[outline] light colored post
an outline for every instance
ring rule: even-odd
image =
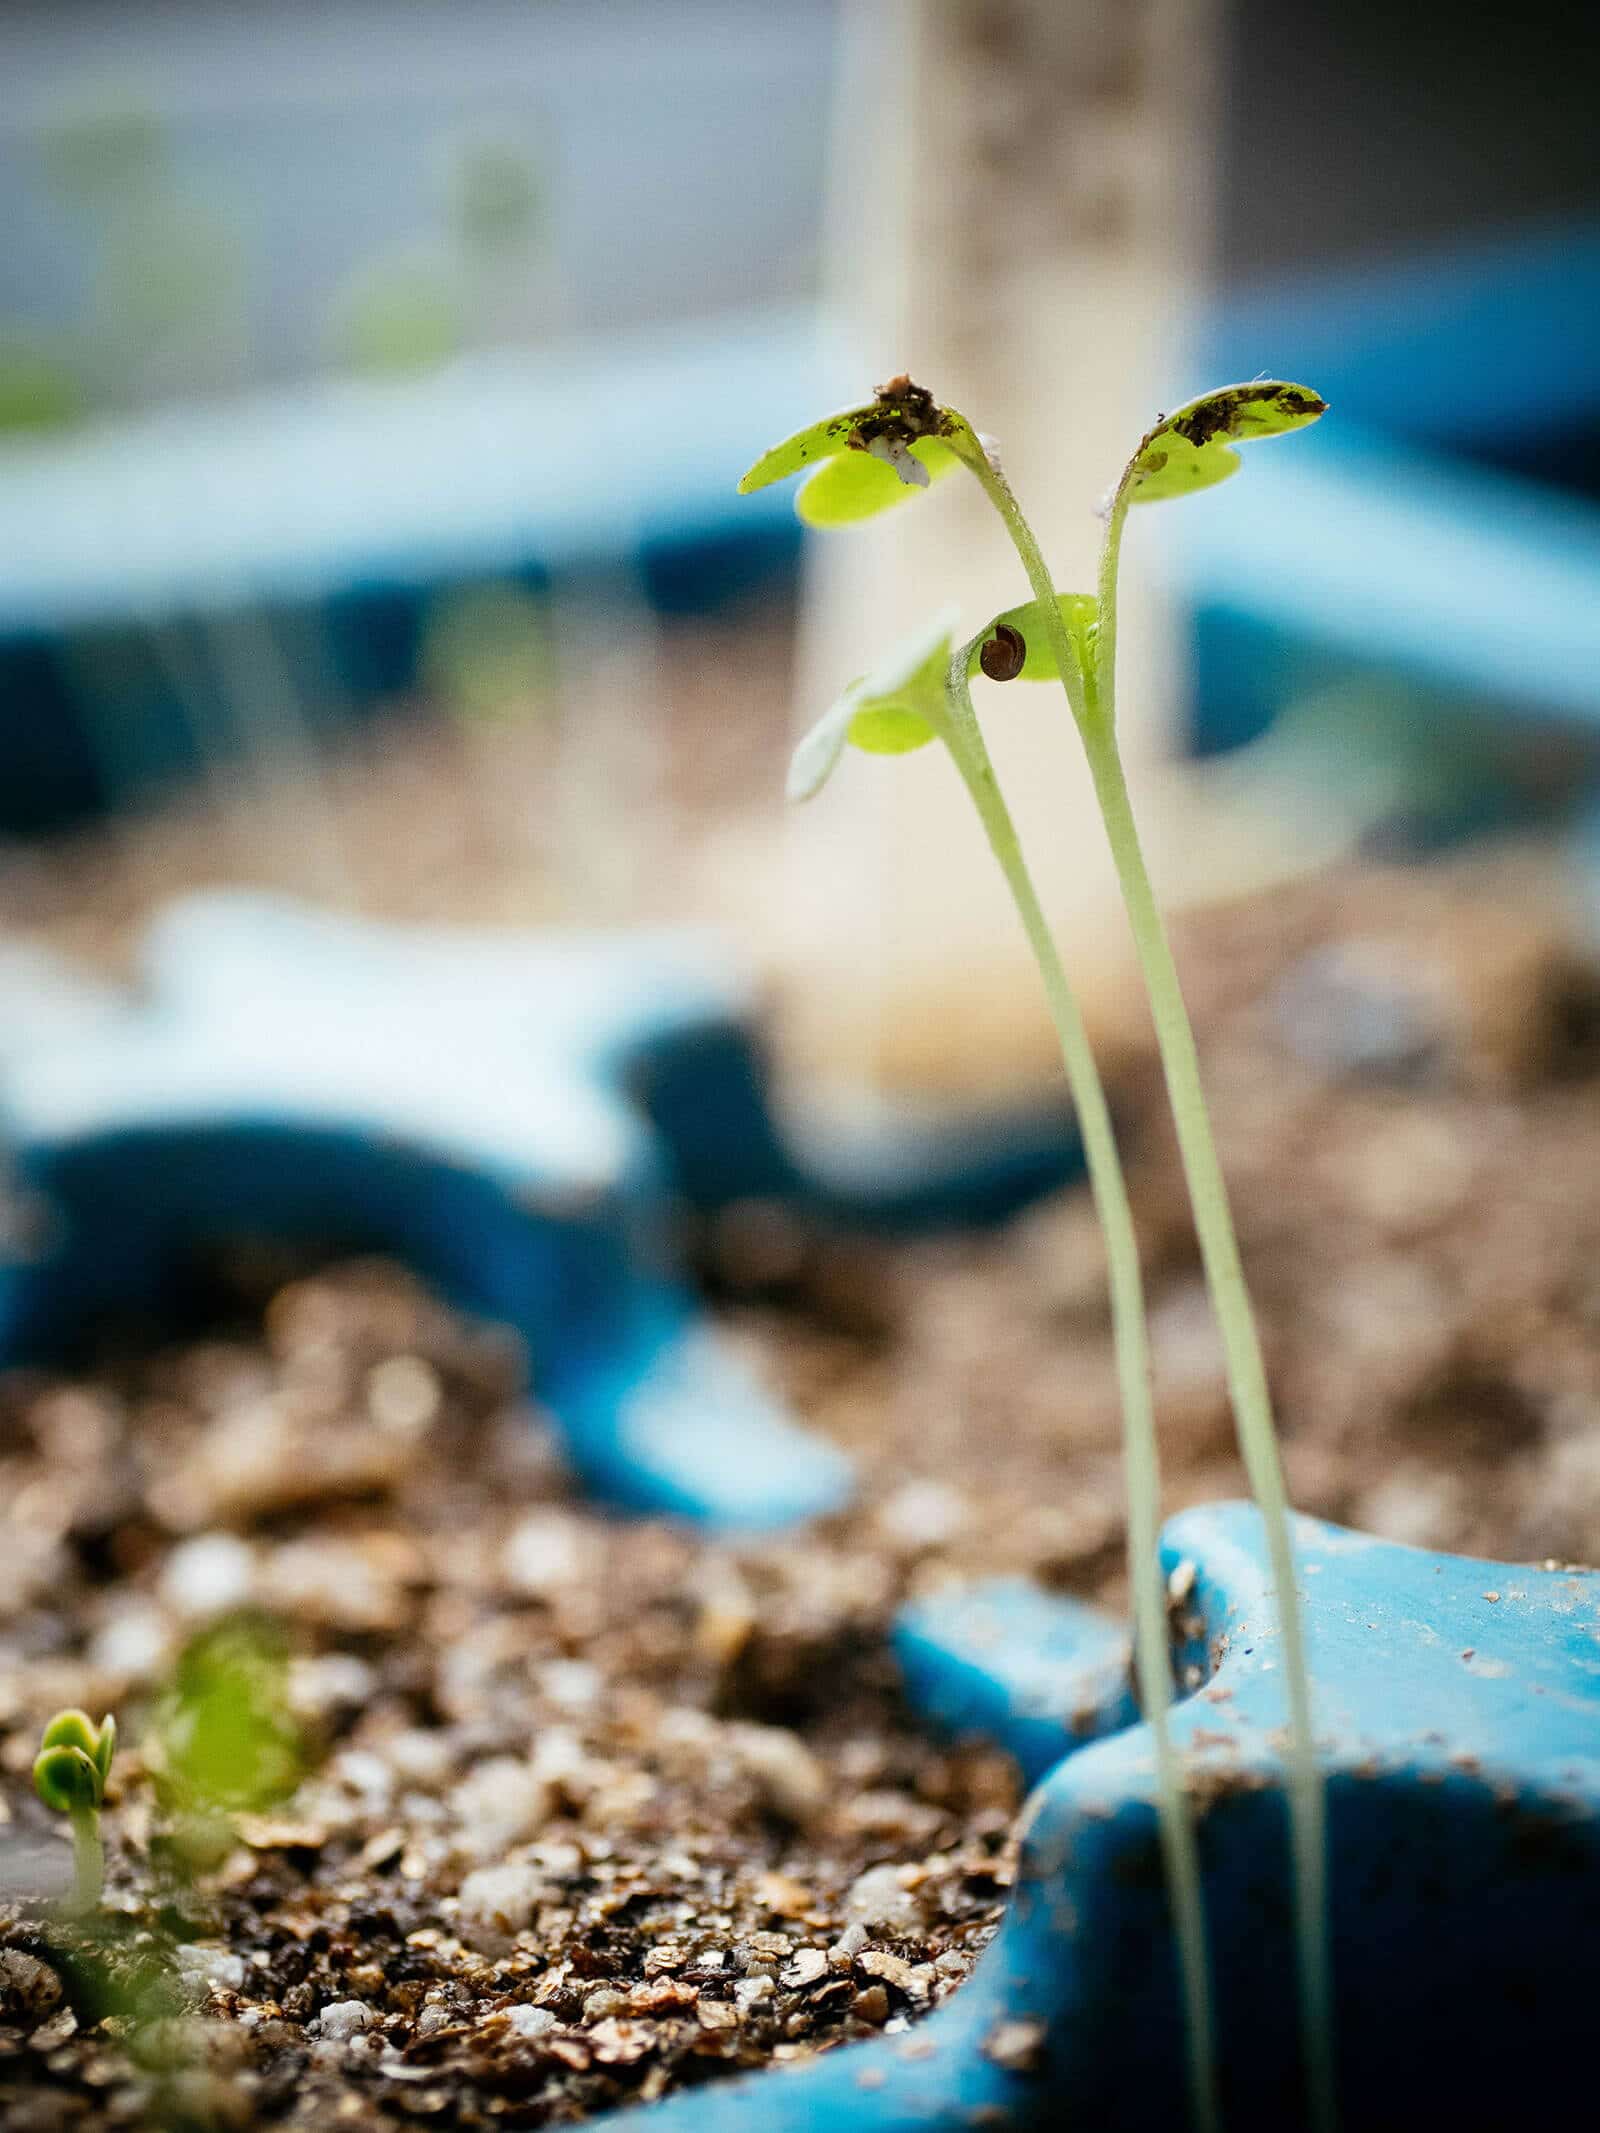
[[[1131,440],[1187,385],[1182,342],[1203,275],[1213,195],[1210,109],[1219,0],[857,0],[847,8],[826,275],[833,319],[862,393],[902,369],[993,432],[1061,584],[1093,589],[1100,527],[1091,505],[1116,477]],[[1016,921],[941,749],[903,764],[868,764],[790,820],[789,934],[781,949],[795,1002],[814,1002],[816,1018],[789,1033],[810,1076],[949,1095],[1049,1077],[1055,1049]],[[953,477],[930,502],[814,544],[798,678],[803,723],[903,630],[956,597],[969,627],[1028,593],[1003,532],[976,486]],[[1125,934],[1078,740],[1059,705],[1023,688],[996,699],[987,730],[1045,898],[1092,1016],[1098,981],[1125,969]],[[1172,635],[1146,581],[1128,572],[1124,749],[1132,767],[1167,752],[1176,680]]]

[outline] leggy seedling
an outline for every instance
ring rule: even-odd
[[[45,1726],[33,1768],[35,1788],[45,1805],[70,1817],[73,1838],[75,1881],[71,1909],[81,1914],[92,1912],[100,1900],[104,1878],[104,1853],[100,1830],[100,1813],[116,1743],[116,1722],[107,1714],[97,1728],[84,1712],[74,1708],[58,1712]]]
[[[1114,695],[1119,552],[1129,505],[1186,494],[1228,478],[1239,466],[1234,444],[1304,426],[1325,411],[1317,393],[1280,381],[1228,387],[1204,395],[1157,422],[1141,441],[1110,499],[1096,595],[1059,594],[998,459],[965,418],[901,376],[866,404],[812,424],[763,456],[740,483],[745,492],[809,469],[796,506],[806,523],[830,527],[870,517],[964,465],[996,506],[1035,595],[954,649],[949,618],[849,689],[800,746],[791,770],[790,795],[804,799],[823,784],[848,742],[869,752],[898,753],[941,739],[968,789],[1013,896],[1044,983],[1079,1119],[1092,1192],[1106,1238],[1124,1428],[1137,1675],[1156,1746],[1160,1820],[1184,1990],[1195,2120],[1205,2128],[1217,2123],[1198,1855],[1167,1723],[1172,1694],[1157,1549],[1159,1479],[1141,1273],[1126,1189],[1092,1052],[977,724],[968,679],[1059,678],[1083,741],[1148,991],[1211,1296],[1220,1327],[1242,1456],[1265,1524],[1277,1594],[1290,1721],[1289,1782],[1303,2013],[1314,2122],[1327,2129],[1334,2118],[1325,1914],[1324,1811],[1312,1731],[1309,1681],[1285,1490],[1262,1359],[1182,991],[1137,834],[1117,744]]]

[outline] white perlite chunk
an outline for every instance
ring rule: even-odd
[[[907,1927],[916,1923],[920,1916],[915,1899],[899,1880],[899,1870],[890,1864],[869,1869],[857,1879],[846,1896],[845,1909],[849,1918],[866,1926]]]
[[[594,1544],[570,1514],[546,1510],[526,1517],[509,1535],[502,1550],[501,1572],[512,1589],[532,1597],[550,1599],[580,1586],[593,1564]]]
[[[463,1881],[458,1900],[462,1937],[491,1949],[514,1938],[517,1933],[530,1927],[540,1904],[548,1899],[549,1885],[539,1871],[523,1861],[476,1869]]]
[[[518,2005],[507,2010],[506,2020],[513,2033],[522,2038],[534,2039],[547,2035],[559,2027],[558,2019],[549,2008],[527,2005]]]
[[[247,1544],[233,1535],[218,1532],[198,1535],[179,1544],[170,1554],[160,1576],[158,1589],[161,1600],[185,1619],[197,1619],[242,1606],[251,1596],[255,1575],[254,1554]]]
[[[172,1639],[168,1624],[159,1609],[147,1603],[136,1602],[119,1608],[101,1627],[90,1646],[90,1663],[96,1670],[117,1676],[131,1684],[143,1681],[156,1672],[169,1655]]]
[[[335,2041],[347,2041],[366,2032],[374,2023],[375,2017],[371,2009],[362,2002],[353,1999],[331,2003],[323,2009],[320,2020],[322,2038]]]
[[[947,1482],[924,1478],[903,1483],[888,1497],[877,1514],[877,1523],[887,1539],[905,1549],[935,1548],[951,1540],[968,1523],[968,1509],[963,1495]]]
[[[536,1833],[553,1810],[551,1780],[528,1759],[496,1755],[475,1766],[451,1791],[448,1805],[461,1824],[467,1844],[481,1856],[500,1854]]]
[[[174,1949],[174,1962],[180,1976],[187,1985],[201,1990],[216,1988],[232,1991],[242,1991],[246,1980],[246,1964],[241,1956],[218,1946],[194,1943],[180,1945]]]

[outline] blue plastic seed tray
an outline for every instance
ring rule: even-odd
[[[1600,1573],[1505,1566],[1412,1550],[1301,1518],[1296,1541],[1311,1633],[1317,1731],[1327,1783],[1336,2063],[1341,2124],[1368,2133],[1588,2122],[1592,2116],[1592,2000],[1586,1954],[1600,1920]],[[641,2120],[661,2133],[816,2133],[843,2125],[876,2133],[969,2133],[972,2128],[1116,2127],[1119,2133],[1168,2133],[1189,2123],[1175,1969],[1157,1831],[1152,1746],[1106,1656],[1113,1629],[1067,1602],[1054,1629],[1040,1619],[1049,1603],[1001,1587],[975,1640],[972,1597],[944,1624],[910,1621],[900,1635],[911,1692],[928,1715],[978,1723],[1038,1769],[1044,1718],[1058,1721],[1056,1756],[1029,1803],[1018,1879],[1000,1931],[971,1979],[922,2026],[782,2071],[681,2096]],[[1188,1513],[1167,1527],[1162,1559],[1186,1590],[1187,1640],[1176,1657],[1196,1682],[1173,1721],[1199,1823],[1223,2120],[1230,2133],[1276,2133],[1308,2123],[1299,2049],[1282,1758],[1285,1712],[1269,1575],[1255,1511],[1230,1504]]]
[[[171,911],[147,944],[148,997],[72,1036],[15,1051],[0,1079],[12,1176],[26,1195],[27,1218],[0,1277],[0,1358],[61,1356],[108,1318],[169,1319],[206,1248],[241,1237],[396,1254],[460,1304],[516,1328],[528,1346],[535,1384],[586,1487],[611,1501],[730,1527],[781,1524],[835,1507],[850,1487],[845,1460],[790,1419],[703,1323],[681,1270],[673,1225],[685,1210],[776,1197],[813,1222],[894,1230],[1003,1216],[1073,1174],[1074,1138],[1061,1112],[882,1139],[828,1170],[794,1155],[772,1117],[747,991],[725,948],[695,933],[539,936],[383,928],[242,894],[198,899]]]

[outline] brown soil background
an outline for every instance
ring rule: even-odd
[[[0,2122],[25,2133],[172,2118],[239,2127],[543,2125],[913,2021],[961,1984],[1004,1908],[1019,1783],[1004,1756],[929,1740],[900,1702],[885,1632],[898,1603],[949,1578],[1017,1571],[1119,1606],[1124,1525],[1103,1267],[1086,1194],[1072,1190],[994,1234],[901,1245],[804,1233],[770,1209],[733,1209],[694,1242],[720,1320],[809,1421],[859,1462],[856,1507],[801,1533],[733,1545],[610,1518],[574,1499],[513,1342],[460,1320],[394,1267],[234,1268],[229,1302],[206,1337],[65,1376],[0,1381],[0,1856],[14,1900],[0,1914]],[[1178,939],[1300,1507],[1404,1540],[1516,1559],[1595,1560],[1600,1541],[1600,988],[1541,864],[1498,856],[1421,871],[1368,865],[1185,923]],[[139,1721],[186,1636],[215,1609],[243,1602],[287,1625],[293,1701],[318,1757],[298,1795],[240,1823],[235,1844],[194,1882],[164,1875]],[[120,2018],[96,2022],[62,1991],[62,1932],[37,1914],[67,1855],[27,1776],[41,1720],[66,1702],[119,1711],[125,1738],[108,1811],[107,1933],[120,1950],[167,1949],[186,2009],[167,2024],[165,2072],[132,2062]],[[1150,1288],[1168,1507],[1241,1491],[1217,1353],[1148,1049],[1134,1033],[1114,1074]],[[342,797],[376,908],[537,918],[547,853],[489,860],[458,750],[423,731],[349,773]],[[112,959],[152,895],[217,872],[214,819],[190,815],[9,867],[9,904],[34,938]],[[737,793],[758,755],[738,738],[715,774]]]

